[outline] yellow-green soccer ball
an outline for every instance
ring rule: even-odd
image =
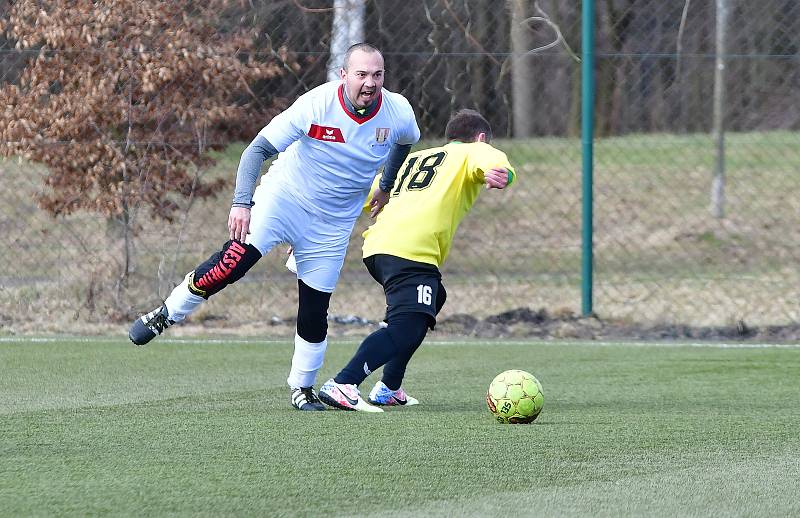
[[[517,369],[504,371],[494,378],[489,387],[486,398],[489,409],[499,422],[516,424],[533,422],[541,412],[544,402],[544,397],[541,384],[533,375],[528,372]]]

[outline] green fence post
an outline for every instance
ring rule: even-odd
[[[581,71],[582,91],[581,123],[582,133],[582,313],[585,317],[593,312],[593,245],[593,149],[594,115],[594,92],[595,88],[594,65],[594,0],[582,0],[582,67]]]

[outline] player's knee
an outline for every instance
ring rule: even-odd
[[[318,343],[323,341],[327,335],[327,311],[318,311],[318,308],[311,309],[307,308],[299,308],[297,320],[297,334],[306,341],[312,343]]]
[[[419,346],[426,336],[430,321],[431,316],[425,313],[410,312],[396,315],[389,319],[387,330],[393,341],[399,349],[411,348],[415,348]]]
[[[327,317],[331,293],[323,292],[312,288],[305,284],[302,280],[298,280],[299,294],[299,303],[297,319],[297,334],[303,339],[311,343],[318,343],[323,341],[327,335]]]
[[[232,240],[225,243],[220,251],[213,254],[204,262],[196,268],[189,282],[189,290],[195,294],[207,298],[223,289],[228,285],[238,280],[261,258],[261,254],[257,248],[251,244],[246,244],[236,240]]]

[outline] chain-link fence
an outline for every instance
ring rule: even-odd
[[[158,2],[46,2],[22,14],[24,3],[0,2],[5,34],[0,35],[0,91],[5,104],[0,149],[12,157],[0,162],[0,246],[7,265],[0,274],[0,326],[7,331],[87,331],[108,321],[120,323],[158,303],[183,276],[227,240],[226,218],[240,152],[261,126],[303,92],[325,81],[343,39],[362,36],[384,51],[388,89],[404,93],[415,109],[424,139],[418,146],[440,144],[448,115],[460,106],[481,110],[493,125],[497,146],[507,152],[521,179],[509,192],[485,192],[461,226],[443,274],[449,294],[443,317],[463,313],[484,316],[520,307],[578,314],[581,310],[581,3],[542,1],[356,0],[296,1],[218,2],[213,10],[182,0],[166,11]],[[594,309],[601,317],[692,325],[785,324],[800,318],[800,138],[799,3],[790,0],[677,2],[615,0],[596,4],[596,79],[594,201]],[[238,284],[213,297],[192,320],[218,321],[226,328],[262,333],[264,324],[294,316],[296,298],[295,279],[284,269],[281,251],[273,251]],[[356,229],[330,313],[378,319],[385,309],[382,293],[359,261],[363,220]],[[122,197],[133,173],[154,194],[163,186],[169,195]],[[128,110],[118,123],[95,114],[116,95]],[[163,146],[157,168],[132,151]],[[200,102],[213,94],[245,111]],[[80,111],[75,128],[64,127]],[[73,161],[54,175],[57,163]],[[45,109],[59,112],[48,120]]]

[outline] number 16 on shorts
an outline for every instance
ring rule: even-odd
[[[417,286],[417,303],[424,304],[430,306],[432,303],[432,288],[427,285],[421,284]]]

